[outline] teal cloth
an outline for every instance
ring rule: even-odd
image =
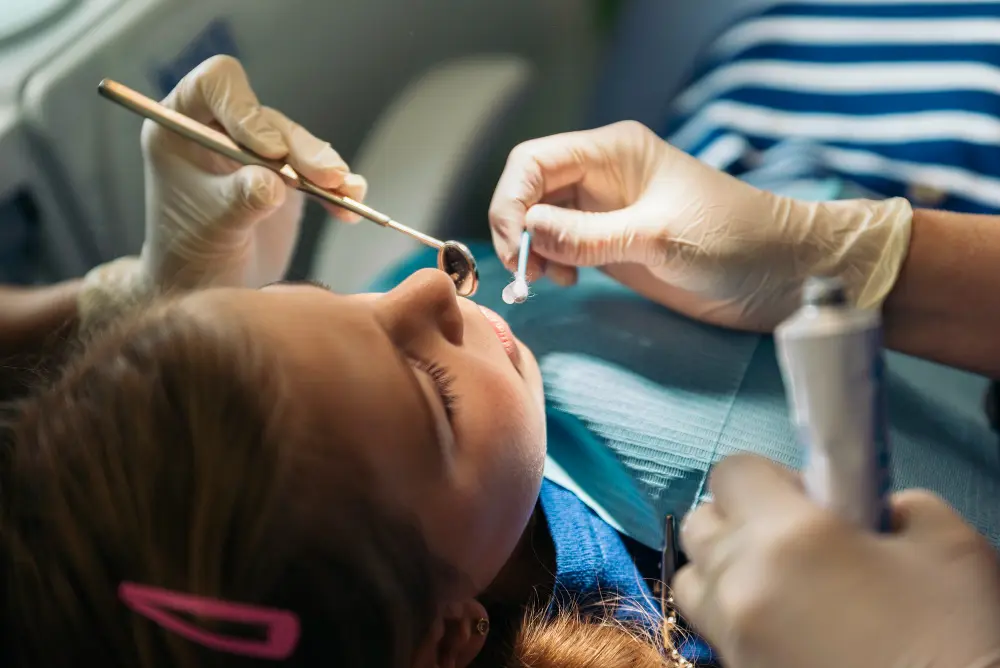
[[[801,455],[788,419],[787,406],[771,337],[733,332],[697,323],[647,301],[594,270],[581,270],[579,285],[565,290],[543,280],[532,286],[533,295],[525,304],[508,306],[499,298],[510,277],[487,245],[472,247],[480,263],[481,285],[475,299],[504,316],[521,339],[534,351],[543,371],[549,418],[549,477],[574,491],[605,520],[653,549],[661,545],[661,518],[668,512],[683,516],[702,495],[709,467],[724,456],[741,451],[755,452],[792,467],[800,465]],[[892,353],[886,359],[894,488],[924,487],[940,494],[995,544],[1000,544],[1000,463],[997,440],[982,409],[987,382],[979,377]],[[373,289],[387,290],[417,268],[434,266],[434,253],[421,251],[382,277]]]

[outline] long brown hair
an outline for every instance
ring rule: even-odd
[[[254,665],[253,661],[200,648],[132,613],[117,598],[117,587],[126,580],[197,595],[294,610],[301,620],[303,635],[289,666],[406,666],[426,633],[450,574],[430,553],[413,521],[380,505],[369,491],[370,473],[361,462],[316,442],[319,432],[288,411],[280,367],[254,339],[235,326],[204,323],[177,304],[163,304],[102,335],[70,363],[56,382],[9,408],[0,431],[0,665],[12,668],[76,666],[87,662],[105,667],[150,668]],[[508,666],[668,665],[652,644],[619,627],[588,625],[565,615],[554,623],[532,614],[517,633]],[[588,662],[576,664],[581,640],[594,649]]]

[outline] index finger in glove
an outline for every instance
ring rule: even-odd
[[[586,150],[594,143],[583,131],[556,135],[524,142],[512,150],[494,193],[489,210],[489,219],[494,246],[500,259],[510,269],[516,264],[521,232],[525,229],[525,217],[529,208],[541,202],[548,194],[555,193],[583,180],[585,174]]]
[[[273,126],[279,129],[289,147],[287,161],[298,173],[321,187],[351,198],[359,202],[363,201],[367,191],[367,181],[359,175],[351,173],[347,164],[338,153],[329,143],[314,136],[303,127],[274,109],[264,107],[263,113]],[[324,207],[333,215],[346,222],[357,222],[361,217],[343,208],[323,202]]]
[[[270,125],[281,133],[288,148],[287,161],[296,171],[321,187],[333,190],[341,188],[350,172],[348,165],[329,143],[316,137],[303,127],[276,110],[264,107],[261,113]]]
[[[272,117],[265,114],[240,62],[229,56],[214,56],[201,64],[184,77],[164,101],[164,105],[204,124],[216,122],[238,143],[265,158],[278,159],[285,157],[289,151],[289,146],[280,129],[274,126]]]

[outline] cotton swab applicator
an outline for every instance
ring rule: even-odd
[[[528,258],[530,250],[530,234],[526,229],[521,236],[517,269],[513,281],[505,287],[502,293],[502,299],[506,304],[523,303],[529,297],[529,290],[526,278],[526,271]]]

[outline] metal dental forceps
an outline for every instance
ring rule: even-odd
[[[228,136],[164,106],[145,96],[117,82],[106,79],[99,84],[98,91],[104,97],[206,148],[231,159],[242,165],[264,167],[280,175],[287,185],[319,199],[343,208],[381,226],[393,229],[437,250],[437,266],[453,280],[458,294],[462,296],[472,296],[478,288],[479,279],[476,261],[468,247],[457,241],[442,241],[397,222],[388,216],[348,197],[338,195],[315,184],[299,174],[289,165],[277,160],[266,159],[237,144]]]

